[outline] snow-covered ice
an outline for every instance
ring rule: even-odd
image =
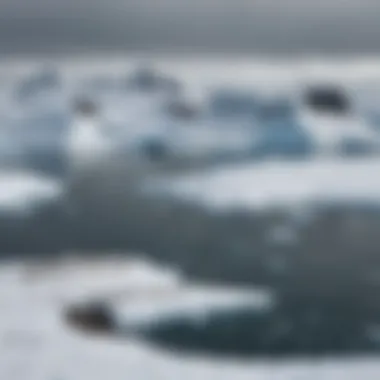
[[[46,204],[59,200],[63,195],[63,186],[61,182],[32,172],[22,171],[8,171],[10,170],[0,173],[0,212],[8,214],[19,214],[24,215],[29,212],[33,211],[40,206]]]
[[[376,158],[361,159],[317,158],[315,159],[297,161],[291,160],[277,160],[238,164],[234,164],[227,167],[203,170],[197,173],[150,181],[143,185],[143,191],[158,196],[168,196],[204,206],[215,210],[238,209],[250,209],[285,208],[329,202],[362,202],[369,204],[380,205],[380,180],[378,176],[380,168],[380,160]]]
[[[112,307],[112,311],[115,317],[115,321],[117,328],[127,331],[137,326],[143,326],[145,322],[148,325],[155,321],[182,315],[199,320],[208,315],[210,312],[223,311],[241,307],[251,306],[264,311],[272,307],[273,303],[269,293],[264,289],[251,290],[251,288],[235,287],[212,286],[205,284],[180,284],[169,291],[165,288],[158,291],[138,292],[135,296],[131,295],[127,300],[119,299]]]
[[[169,288],[178,281],[168,273],[163,273],[142,263],[128,260],[107,263],[103,261],[92,264],[84,262],[70,262],[57,265],[30,266],[22,263],[4,263],[0,268],[0,379],[12,380],[124,380],[129,377],[137,380],[166,379],[207,380],[211,379],[226,380],[234,379],[283,380],[320,379],[328,380],[345,379],[355,379],[378,380],[380,373],[380,363],[377,357],[367,358],[328,358],[315,360],[307,359],[271,360],[255,359],[240,362],[234,361],[179,356],[152,348],[134,341],[113,341],[107,338],[94,338],[72,331],[63,324],[60,315],[63,306],[69,301],[84,297],[97,297],[99,293],[134,288],[137,293],[138,286],[165,286]]]

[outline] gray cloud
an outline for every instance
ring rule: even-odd
[[[282,53],[316,52],[339,53],[380,53],[380,3],[376,0],[265,0],[73,0],[2,0],[0,4],[0,45],[3,52],[32,52],[112,49],[184,49],[189,50]]]

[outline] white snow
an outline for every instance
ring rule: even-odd
[[[211,311],[226,310],[237,307],[245,307],[248,305],[255,307],[259,310],[264,310],[272,305],[272,299],[268,291],[264,290],[245,288],[237,288],[218,286],[212,286],[205,284],[181,284],[171,289],[150,289],[146,292],[138,292],[135,297],[131,296],[124,300],[120,299],[113,305],[112,309],[115,316],[116,324],[121,330],[136,327],[159,319],[177,315],[184,315],[197,319],[201,319]]]
[[[30,172],[10,171],[0,172],[0,213],[28,213],[46,202],[47,203],[57,200],[63,195],[63,187],[61,182],[53,179]]]
[[[75,171],[85,168],[92,167],[107,156],[110,152],[111,147],[111,143],[105,134],[102,127],[103,121],[96,117],[74,117],[69,131],[67,146],[67,153],[71,168]]]
[[[143,191],[158,196],[168,196],[192,203],[219,210],[232,209],[261,209],[283,207],[287,208],[296,206],[327,202],[372,202],[380,205],[380,160],[376,158],[361,159],[317,158],[308,160],[296,161],[272,160],[274,161],[248,163],[232,165],[228,167],[205,170],[192,175],[149,181],[143,185]]]
[[[306,130],[314,144],[322,151],[331,152],[339,152],[339,148],[345,140],[351,140],[359,142],[365,142],[369,148],[373,148],[378,147],[379,136],[377,132],[373,130],[371,126],[359,115],[352,114],[348,116],[334,115],[324,115],[308,114],[301,109],[300,114],[300,120],[302,127]]]
[[[321,379],[328,380],[345,379],[352,380],[356,379],[377,380],[380,372],[380,364],[378,357],[341,359],[329,358],[316,360],[308,359],[271,360],[255,359],[239,362],[235,361],[179,356],[152,348],[134,341],[115,341],[105,338],[94,338],[74,332],[64,325],[60,316],[62,308],[68,300],[73,301],[84,296],[95,297],[101,292],[134,288],[137,293],[136,282],[140,278],[140,286],[150,286],[155,282],[157,286],[171,286],[170,282],[152,281],[157,276],[163,278],[159,271],[141,263],[136,263],[129,261],[100,262],[93,265],[83,262],[64,263],[56,266],[42,265],[35,274],[27,264],[4,264],[0,266],[0,378],[6,380],[122,380],[129,378],[141,380],[215,379],[226,380],[234,379],[241,380],[269,380]],[[141,280],[144,276],[151,279],[145,282]]]

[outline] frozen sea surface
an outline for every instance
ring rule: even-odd
[[[79,334],[71,330],[63,324],[60,315],[62,308],[66,303],[86,297],[95,297],[120,291],[120,289],[138,291],[139,287],[172,287],[178,280],[175,275],[157,270],[141,262],[121,261],[91,263],[81,262],[63,263],[59,265],[33,266],[17,263],[3,264],[0,269],[0,379],[13,380],[120,380],[131,379],[140,380],[217,379],[259,379],[282,379],[287,380],[316,379],[320,380],[355,379],[377,380],[380,375],[380,362],[377,357],[340,359],[329,358],[314,360],[309,359],[269,360],[254,360],[242,362],[180,356],[162,351],[131,341],[112,341],[106,338],[94,338]]]

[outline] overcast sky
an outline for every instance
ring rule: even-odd
[[[128,49],[187,50],[187,51],[261,53],[306,53],[310,52],[341,53],[380,53],[380,1],[375,0],[109,0],[0,0],[0,46],[3,53],[63,52],[76,50],[95,51],[106,49],[127,51]]]

